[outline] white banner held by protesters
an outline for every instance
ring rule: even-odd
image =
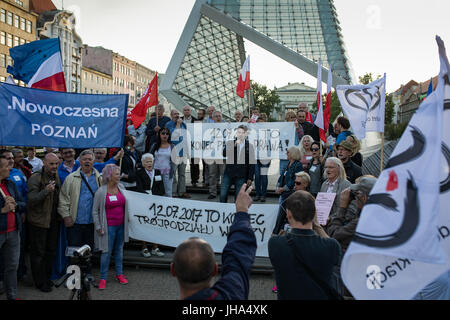
[[[186,141],[190,142],[191,148],[191,157],[201,159],[223,159],[222,151],[225,143],[229,140],[233,140],[236,136],[236,131],[239,126],[244,125],[248,127],[248,138],[250,143],[255,147],[257,159],[287,159],[286,151],[290,147],[295,145],[295,131],[294,122],[272,122],[270,123],[199,123],[187,124],[187,137]]]
[[[227,234],[233,221],[236,210],[234,204],[186,200],[149,195],[130,191],[126,191],[127,200],[129,204],[129,236],[134,239],[173,247],[177,247],[181,242],[191,237],[199,237],[208,242],[216,253],[221,253],[227,241]],[[249,210],[250,221],[254,229],[258,247],[255,256],[268,257],[268,242],[276,221],[279,205],[252,205]]]
[[[353,131],[358,138],[359,139],[364,139],[367,132],[384,132],[385,110],[386,73],[383,78],[377,80],[367,85],[357,85],[353,86],[343,85],[338,85],[336,91],[343,111],[345,115],[349,120]]]
[[[438,41],[441,49],[441,71],[437,88],[420,106],[399,142],[388,163],[373,189],[361,215],[355,236],[342,260],[341,273],[345,284],[356,299],[410,299],[449,268],[450,244],[450,179],[449,175],[450,159],[450,135],[447,127],[450,120],[450,84],[448,84],[448,63],[442,63],[446,60],[442,42]],[[445,99],[447,108],[444,114],[444,132],[442,118]]]

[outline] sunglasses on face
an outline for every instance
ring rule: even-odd
[[[316,148],[312,148],[311,151],[319,151],[321,149]]]
[[[167,132],[161,132],[161,135],[169,135],[169,133]]]
[[[302,182],[299,182],[295,181],[295,185],[297,186],[301,186],[302,184]]]

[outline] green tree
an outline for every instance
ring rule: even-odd
[[[273,111],[276,105],[280,103],[280,98],[276,91],[268,89],[266,85],[262,85],[256,82],[251,81],[251,88],[254,99],[254,106],[259,108],[261,113],[266,113],[270,122],[273,120],[271,117]]]

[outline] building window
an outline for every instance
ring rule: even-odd
[[[90,75],[90,80],[93,81],[93,74]]]
[[[18,15],[14,15],[14,25],[16,28],[20,28],[20,17]]]
[[[7,45],[8,47],[12,47],[13,42],[13,38],[11,34],[7,34]]]
[[[26,23],[26,30],[28,33],[32,33],[32,22],[27,20]]]
[[[9,56],[7,56],[8,65],[11,66],[13,66],[13,59]]]
[[[4,54],[0,54],[0,67],[6,68],[6,55]]]
[[[2,76],[0,76],[0,80],[1,82],[5,82],[6,81],[6,77]]]
[[[16,46],[20,46],[19,45],[20,42],[19,37],[15,36],[14,37],[14,47]]]
[[[20,45],[24,45],[25,43],[25,39],[20,39]]]
[[[87,80],[87,74],[88,73],[84,72],[84,80]]]
[[[23,7],[23,2],[19,0],[15,0],[15,3]]]
[[[1,9],[0,17],[0,21],[6,23],[6,11],[5,9]]]
[[[22,18],[21,16],[20,21],[20,28],[21,30],[26,31],[26,22],[25,18]]]
[[[4,31],[0,31],[0,44],[5,45],[6,45],[6,33]]]
[[[11,12],[7,12],[7,22],[9,25],[13,25],[13,14]]]

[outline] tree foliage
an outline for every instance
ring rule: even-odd
[[[275,106],[281,102],[279,95],[273,90],[268,89],[266,85],[262,85],[256,82],[251,81],[251,89],[253,94],[254,100],[254,106],[259,108],[261,113],[266,113],[269,119],[272,120],[271,116]]]

